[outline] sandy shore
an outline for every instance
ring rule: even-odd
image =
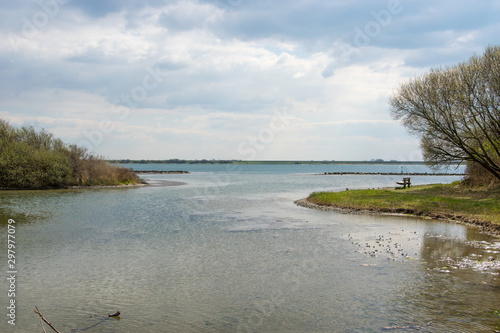
[[[176,181],[160,180],[147,180],[147,186],[156,187],[178,186],[187,185],[187,183],[183,182]]]
[[[143,179],[144,183],[134,184],[119,185],[99,186],[75,186],[64,188],[65,189],[122,189],[128,188],[151,187],[158,187],[179,186],[188,184],[184,182],[162,180],[144,180]]]
[[[169,171],[148,170],[147,170],[138,170],[140,171],[135,171],[136,174],[188,174],[191,172],[181,170]]]
[[[331,211],[346,214],[365,214],[388,215],[398,215],[411,216],[434,219],[444,221],[463,224],[472,227],[480,229],[481,231],[494,236],[500,236],[500,225],[488,221],[484,221],[466,216],[437,213],[431,213],[431,214],[418,211],[410,211],[406,209],[396,208],[388,210],[373,210],[361,209],[338,207],[330,205],[320,205],[310,202],[306,198],[294,201],[295,204],[302,207],[324,211]]]

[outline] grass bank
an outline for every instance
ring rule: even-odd
[[[296,203],[300,205],[322,209],[343,210],[355,212],[360,211],[365,211],[377,213],[391,213],[408,214],[427,217],[452,220],[476,225],[489,232],[500,234],[500,188],[490,189],[469,187],[459,182],[449,184],[414,186],[408,189],[349,190],[341,192],[314,192],[308,198]]]

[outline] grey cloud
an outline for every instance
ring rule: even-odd
[[[189,2],[185,2],[183,3],[179,3],[174,7],[167,7],[165,11],[159,17],[158,23],[170,30],[179,31],[206,28],[210,29],[210,25],[209,20],[213,19],[214,12],[214,8],[209,6],[195,5]]]
[[[147,6],[154,7],[158,7],[173,1],[165,0],[150,0],[146,1],[124,0],[88,0],[82,1],[74,0],[70,0],[67,5],[73,8],[81,10],[86,14],[91,17],[104,17],[109,14],[119,12],[123,10],[130,11],[134,11]]]

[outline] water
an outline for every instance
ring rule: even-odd
[[[374,332],[393,331],[462,332],[489,332],[499,328],[500,318],[491,309],[500,309],[499,266],[489,258],[500,259],[499,240],[461,225],[401,216],[348,215],[311,210],[293,205],[293,200],[305,197],[312,191],[352,188],[394,186],[399,176],[320,176],[312,174],[332,171],[333,166],[279,166],[163,165],[164,170],[191,170],[191,174],[171,175],[144,175],[153,185],[165,180],[185,182],[185,186],[63,191],[17,191],[1,193],[0,220],[5,236],[8,218],[16,219],[16,327],[9,325],[5,313],[0,325],[2,332],[42,332],[38,316],[32,312],[35,305],[60,332]],[[450,182],[460,178],[456,177],[421,176],[412,178],[412,184]],[[0,285],[2,307],[6,310],[8,286],[5,279]],[[119,319],[106,319],[106,315],[118,310],[122,313]],[[355,167],[372,173],[373,166]],[[1,246],[6,249],[6,237],[2,237]],[[3,276],[7,270],[4,255]]]

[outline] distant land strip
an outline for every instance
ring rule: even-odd
[[[308,161],[295,161],[271,160],[257,161],[235,160],[208,160],[204,159],[200,160],[182,160],[178,159],[160,160],[141,160],[120,159],[116,160],[107,160],[108,163],[117,164],[265,164],[306,165],[347,165],[351,164],[360,165],[425,165],[425,161],[398,161],[394,160],[386,161],[380,159],[369,161],[337,161],[333,160],[315,161],[314,160]]]
[[[427,173],[407,172],[403,173],[399,172],[400,173],[394,172],[340,172],[325,172],[320,174],[315,174],[318,175],[393,175],[416,176],[462,176],[466,175],[462,173]]]
[[[178,170],[170,171],[150,170],[138,170],[134,172],[138,174],[188,174],[191,172],[187,171]]]

